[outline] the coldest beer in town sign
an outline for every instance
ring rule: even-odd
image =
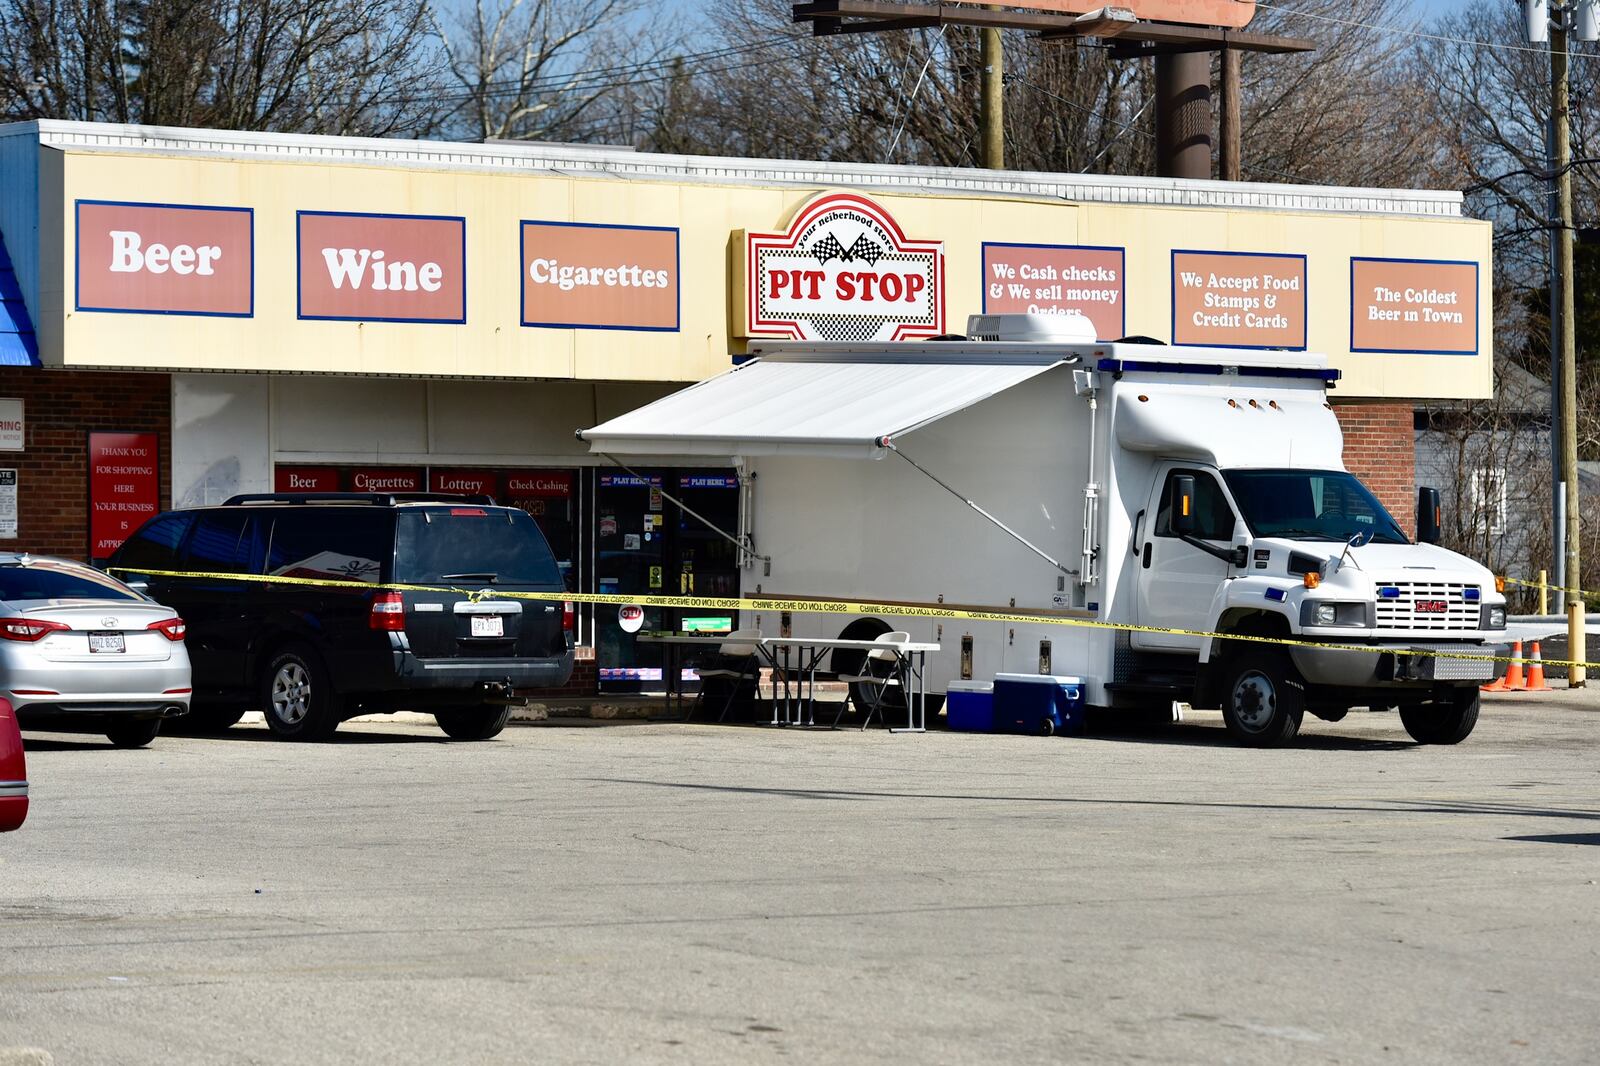
[[[932,337],[945,333],[945,283],[943,242],[910,240],[884,208],[862,195],[841,193],[819,196],[800,208],[785,233],[744,233],[742,312],[739,333],[743,336],[835,341],[893,341]]]

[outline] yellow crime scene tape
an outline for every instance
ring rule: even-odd
[[[1563,593],[1574,596],[1581,600],[1593,602],[1596,598],[1596,593],[1579,588],[1562,586],[1544,582],[1504,577],[1500,579],[1506,584]]]
[[[700,610],[807,613],[837,615],[879,615],[906,618],[1054,625],[1073,628],[1167,634],[1250,643],[1368,654],[1386,653],[1399,656],[1436,657],[1471,661],[1511,663],[1525,661],[1516,657],[1448,651],[1365,646],[1101,621],[1046,612],[1035,613],[949,605],[752,596],[714,597],[506,591],[445,586],[370,582],[271,575],[232,574],[116,567],[111,572],[146,576],[350,589],[360,591],[387,591],[460,594],[475,602],[483,598],[622,606],[629,605]],[[1544,665],[1600,670],[1600,663],[1577,660],[1543,659]]]

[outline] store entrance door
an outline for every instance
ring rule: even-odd
[[[607,595],[736,597],[739,593],[738,551],[734,545],[665,498],[670,493],[730,535],[738,529],[740,492],[737,476],[727,470],[656,470],[599,473],[596,492],[597,591]],[[601,689],[610,692],[659,690],[664,682],[662,647],[637,642],[637,631],[691,628],[704,633],[728,632],[735,621],[732,612],[687,611],[651,606],[625,626],[618,608],[601,607],[596,611],[597,655]],[[684,671],[692,679],[692,665]]]

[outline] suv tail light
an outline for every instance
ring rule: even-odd
[[[575,609],[575,604],[571,601],[565,601],[563,605],[562,625],[565,632],[569,634],[574,633],[576,628]]]
[[[0,639],[24,642],[37,642],[50,632],[67,631],[71,628],[63,623],[47,620],[20,618],[0,619]]]
[[[173,617],[148,624],[147,629],[161,632],[168,639],[173,642],[180,642],[184,640],[186,635],[186,624],[182,618]]]
[[[405,630],[404,604],[402,594],[394,590],[377,593],[372,604],[369,619],[369,628],[373,630],[397,632]]]

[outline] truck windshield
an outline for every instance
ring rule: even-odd
[[[1354,475],[1339,471],[1268,469],[1226,471],[1223,475],[1254,536],[1346,542],[1360,533],[1362,543],[1410,543],[1400,527],[1365,486]]]

